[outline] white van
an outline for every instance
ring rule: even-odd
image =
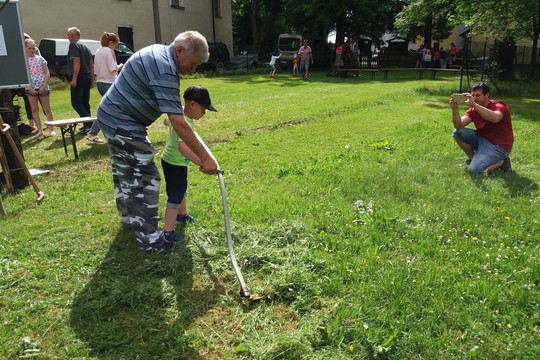
[[[47,60],[49,70],[52,75],[67,75],[68,71],[68,60],[67,56],[69,48],[69,39],[42,38],[38,47],[43,57]],[[94,56],[97,50],[101,47],[101,43],[99,41],[86,39],[80,39],[79,41],[85,44],[90,50],[93,56]]]
[[[302,44],[302,35],[296,34],[280,34],[278,37],[278,45],[277,43],[278,51],[282,54],[279,60],[280,66],[282,70],[289,68],[292,68],[292,61],[295,53],[297,54]]]

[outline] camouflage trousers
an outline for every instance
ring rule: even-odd
[[[148,139],[135,138],[125,134],[121,135],[117,133],[111,137],[106,135],[111,159],[112,171],[116,204],[121,217],[122,224],[133,230],[141,250],[147,251],[160,245],[165,241],[163,232],[158,225],[158,209],[160,186],[160,175],[154,160],[154,148]]]

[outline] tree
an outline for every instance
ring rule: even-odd
[[[333,29],[336,33],[336,42],[343,42],[344,38],[370,37],[377,40],[388,30],[392,30],[394,16],[402,7],[400,0],[381,0],[377,1],[367,0],[314,0],[310,1],[284,0],[286,23],[300,32],[322,35],[326,35]]]
[[[279,22],[280,17],[282,13],[282,0],[232,0],[233,14],[233,33],[235,42],[246,45],[251,44],[251,52],[258,54],[271,36],[270,42],[278,36],[273,36],[276,30],[276,26]]]
[[[413,29],[415,25],[421,24],[429,14],[437,14],[438,17],[446,19],[449,25],[456,26],[460,24],[470,25],[472,29],[471,35],[476,34],[492,37],[498,40],[511,39],[532,39],[532,50],[530,62],[534,73],[537,65],[537,52],[540,33],[540,2],[536,0],[485,0],[474,2],[467,0],[407,0],[407,5],[397,17],[395,23],[400,32],[407,33],[407,29]]]
[[[480,2],[470,2],[463,0],[456,0],[455,4],[456,8],[456,21],[469,24],[473,29],[473,33],[501,39],[527,39],[532,40],[532,50],[530,61],[533,75],[537,65],[537,55],[540,32],[540,2],[537,0],[487,0]]]
[[[421,35],[424,39],[424,43],[427,47],[431,47],[432,40],[444,40],[450,35],[455,24],[450,20],[453,16],[455,9],[453,0],[408,0],[404,8],[396,17],[395,25],[400,34],[410,39],[415,39]]]

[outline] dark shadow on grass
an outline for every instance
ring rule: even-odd
[[[493,178],[499,178],[504,180],[504,186],[508,189],[511,196],[513,197],[526,196],[530,196],[534,192],[538,191],[539,187],[537,183],[528,178],[522,176],[518,173],[514,171],[510,172],[505,172],[498,170],[496,170],[488,177]],[[485,190],[484,183],[488,176],[480,175],[470,174],[471,179],[476,186],[481,190]]]
[[[512,197],[523,196],[529,196],[534,192],[538,191],[539,187],[537,183],[528,178],[524,177],[520,175],[516,172],[512,172],[508,173],[499,172],[498,176],[502,177],[505,182],[505,186],[509,191]]]
[[[88,346],[90,356],[101,359],[203,359],[185,333],[195,319],[203,315],[216,301],[216,291],[198,291],[194,289],[192,275],[193,267],[191,250],[183,243],[177,244],[175,254],[146,254],[139,251],[131,233],[120,230],[107,254],[89,282],[73,301],[70,319],[70,324],[79,339]]]

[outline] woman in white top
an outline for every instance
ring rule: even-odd
[[[103,96],[112,85],[123,65],[124,64],[117,64],[116,58],[114,50],[120,41],[119,37],[113,33],[104,32],[100,40],[102,47],[97,50],[94,59],[94,70],[96,77],[96,83],[99,93]],[[96,143],[103,143],[103,140],[97,135],[100,129],[96,120],[86,137],[90,141]]]

